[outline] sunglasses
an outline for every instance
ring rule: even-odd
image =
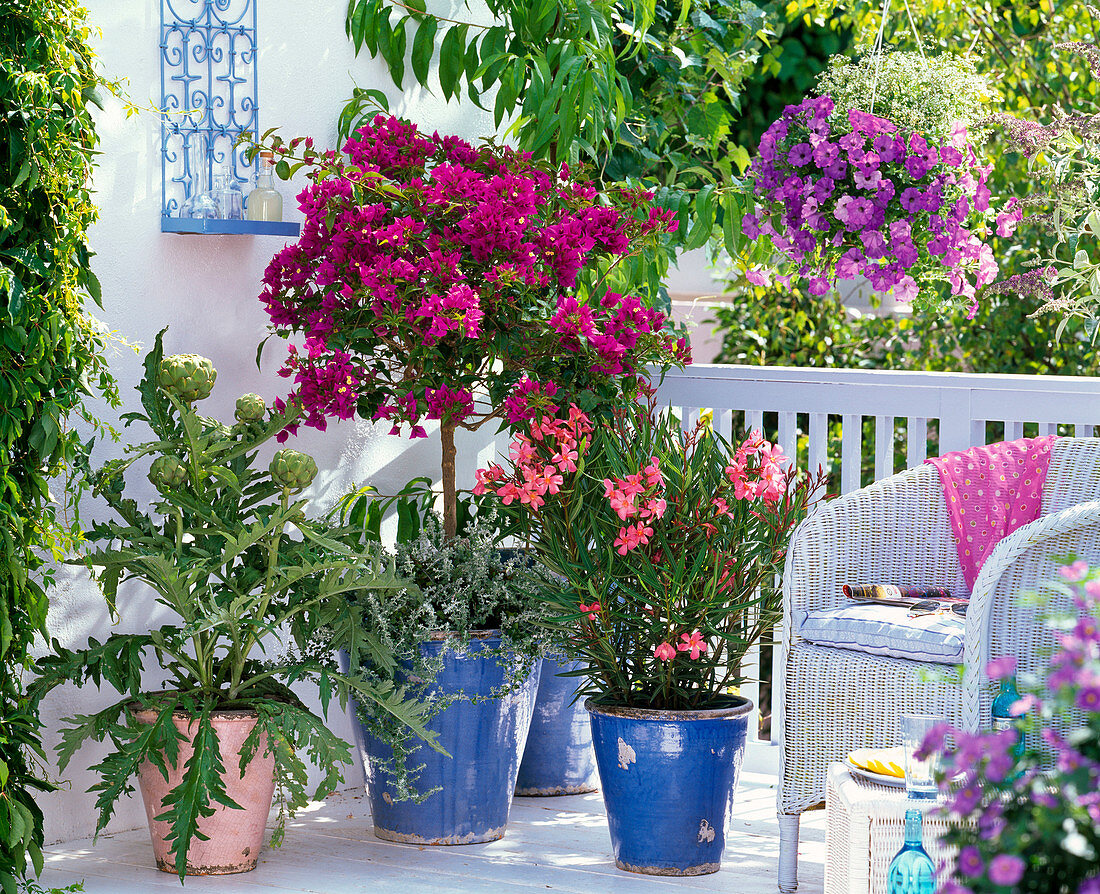
[[[931,614],[942,614],[951,613],[960,617],[966,617],[968,603],[943,603],[933,600],[923,600],[912,605],[908,612],[908,617],[913,618]]]

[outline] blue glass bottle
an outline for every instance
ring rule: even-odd
[[[1018,762],[1023,755],[1025,746],[1023,730],[1020,728],[1019,715],[1011,713],[1013,705],[1020,700],[1015,677],[1010,676],[1001,680],[999,690],[992,703],[991,710],[993,731],[999,731],[1014,728],[1018,730],[1016,743],[1013,748],[1013,755]]]
[[[887,874],[888,894],[934,894],[936,886],[936,872],[934,863],[923,847],[923,815],[921,810],[910,808],[905,813],[905,843],[890,864]]]

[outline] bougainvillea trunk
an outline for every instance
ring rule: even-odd
[[[447,539],[453,539],[457,533],[457,502],[455,462],[456,458],[455,435],[455,424],[445,421],[441,425],[442,464],[441,471],[444,508],[443,518],[444,526],[444,534]]]

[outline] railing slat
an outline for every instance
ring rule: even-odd
[[[1093,437],[1094,425],[1085,423],[1074,423],[1074,436],[1081,438],[1089,438]]]
[[[909,416],[906,421],[907,435],[907,449],[906,458],[907,468],[914,468],[924,463],[927,458],[928,419],[921,417]]]
[[[785,455],[797,461],[797,415],[792,412],[784,412],[779,414],[778,427],[778,442]]]
[[[848,493],[857,489],[861,486],[862,435],[862,415],[846,414],[842,418],[841,492]]]
[[[716,409],[714,412],[714,421],[715,429],[724,437],[728,440],[733,440],[733,411],[728,409],[722,410]]]
[[[747,432],[759,431],[763,431],[763,410],[747,410],[745,414],[745,421]]]
[[[1045,436],[1057,434],[1058,423],[1042,422],[1039,425],[1039,436]]]
[[[1005,429],[1003,438],[1007,441],[1017,440],[1023,437],[1024,429],[1023,422],[1014,420],[1004,420]]]
[[[807,468],[810,473],[815,473],[820,469],[827,470],[829,466],[828,447],[828,415],[823,413],[809,413],[809,438]]]
[[[875,427],[875,476],[876,480],[893,475],[894,453],[894,416],[877,416]]]

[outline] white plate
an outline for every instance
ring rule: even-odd
[[[891,776],[877,773],[858,766],[847,758],[846,763],[850,772],[868,781],[890,787],[905,789],[905,779],[902,777]]]

